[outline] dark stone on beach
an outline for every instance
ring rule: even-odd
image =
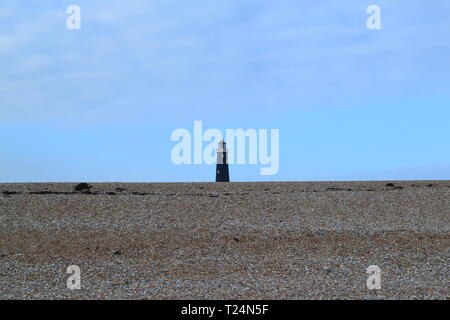
[[[2,192],[3,194],[8,196],[9,195],[16,195],[20,193],[13,191],[4,191]]]
[[[344,189],[333,187],[327,187],[326,190],[329,191],[340,191]]]
[[[148,193],[134,192],[131,193],[134,195],[138,195],[143,196],[148,195]]]
[[[120,251],[116,251],[115,250],[114,255],[120,255],[123,253]]]
[[[394,184],[392,183],[388,183],[387,182],[386,187],[394,187]]]
[[[86,183],[79,183],[79,184],[75,186],[74,190],[76,191],[85,192],[89,192],[89,190],[93,187]]]

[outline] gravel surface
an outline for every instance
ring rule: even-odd
[[[56,184],[0,184],[0,299],[449,299],[450,181],[387,181],[383,182],[303,182],[281,183],[92,183],[92,188],[76,187],[76,183]],[[69,290],[66,286],[68,265],[78,265],[81,271],[81,290]],[[376,264],[381,270],[381,290],[368,290],[366,283],[368,276],[366,268]]]

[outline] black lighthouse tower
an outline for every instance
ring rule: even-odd
[[[222,139],[219,143],[217,150],[217,155],[216,176],[216,182],[229,182],[229,173],[227,152],[226,145],[226,144]]]

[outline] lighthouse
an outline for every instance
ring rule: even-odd
[[[222,139],[219,143],[217,150],[217,155],[216,176],[216,182],[229,182],[229,178],[228,159],[227,154],[228,152],[226,148],[226,144]]]

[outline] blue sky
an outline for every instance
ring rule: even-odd
[[[260,165],[233,165],[230,174],[233,181],[292,180],[361,180],[450,179],[450,2],[446,0],[425,1],[403,0],[296,1],[236,0],[219,1],[139,0],[117,1],[83,0],[59,1],[3,0],[0,7],[0,182],[93,181],[214,181],[214,167],[207,165],[173,165],[170,156],[174,142],[170,141],[171,132],[179,127],[193,130],[193,120],[202,120],[205,128],[280,129],[280,171],[274,176],[259,176]],[[66,27],[66,8],[72,4],[80,5],[82,29],[69,31]],[[382,30],[368,30],[366,8],[373,4],[381,6]]]

